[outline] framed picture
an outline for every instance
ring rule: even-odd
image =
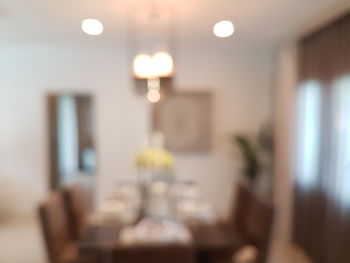
[[[211,94],[208,92],[174,92],[169,94],[162,100],[153,106],[152,118],[153,130],[161,131],[164,135],[166,148],[175,152],[206,152],[210,150],[211,146]]]

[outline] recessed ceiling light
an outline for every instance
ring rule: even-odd
[[[213,28],[213,33],[214,31],[215,36],[222,38],[228,37],[232,35],[234,32],[234,26],[232,22],[231,21],[223,20],[225,21],[221,21],[215,24]]]
[[[95,19],[86,19],[84,20],[83,20],[81,25],[82,29],[86,34],[93,35],[100,35],[103,31],[103,25],[99,20]]]

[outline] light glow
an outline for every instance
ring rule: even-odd
[[[136,56],[133,63],[133,67],[135,76],[139,78],[149,78],[166,77],[171,75],[173,71],[173,60],[170,54],[163,52],[158,52],[152,56],[147,54],[141,54]]]
[[[153,76],[154,76],[154,69],[152,57],[146,54],[143,54],[136,56],[133,63],[134,73],[136,77],[143,78],[149,78]]]
[[[153,90],[149,90],[147,94],[147,96],[148,100],[152,103],[155,103],[159,101],[160,99],[160,92],[157,90],[151,89]]]
[[[157,75],[158,76],[163,77],[171,75],[171,74],[173,71],[173,60],[170,54],[169,54],[165,52],[157,52],[153,57],[154,68]]]
[[[155,90],[159,91],[160,89],[160,82],[159,78],[151,78],[147,80],[148,84],[148,90]]]
[[[103,29],[103,25],[99,20],[95,19],[84,19],[81,25],[82,29],[86,34],[93,35],[98,35],[102,34],[104,27]]]
[[[231,36],[234,32],[234,26],[232,22],[231,21],[223,20],[225,21],[221,21],[215,24],[213,28],[214,35],[220,38],[225,38]]]

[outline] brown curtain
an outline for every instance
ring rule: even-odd
[[[340,18],[318,31],[300,40],[299,45],[299,80],[300,86],[298,92],[308,94],[297,99],[303,100],[304,110],[311,112],[311,116],[306,114],[305,127],[296,126],[305,130],[302,141],[297,139],[296,152],[296,159],[301,160],[296,166],[301,165],[309,166],[295,169],[295,194],[293,239],[313,258],[315,263],[350,263],[350,205],[347,198],[347,194],[350,201],[350,185],[347,189],[346,184],[350,184],[350,166],[347,162],[350,151],[342,147],[347,144],[350,137],[350,129],[347,138],[341,127],[349,127],[350,119],[343,118],[350,110],[350,11]],[[317,152],[309,151],[307,147],[314,138],[317,133]],[[321,119],[317,130],[311,125],[309,129],[308,122],[312,121],[312,116]],[[312,81],[317,84],[308,91],[304,84]],[[349,81],[343,81],[341,89],[337,87],[337,82],[349,76]],[[307,160],[313,159],[308,154],[315,155],[315,162]],[[302,109],[298,119],[303,118]],[[309,180],[303,179],[309,176]],[[317,105],[322,105],[317,109]],[[339,123],[340,127],[336,127]]]

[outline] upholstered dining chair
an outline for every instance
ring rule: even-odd
[[[242,238],[246,238],[247,234],[247,220],[251,209],[252,203],[254,199],[254,194],[251,188],[247,183],[243,182],[238,182],[236,189],[237,193],[235,203],[234,201],[231,217],[231,223],[232,229],[235,234],[239,234]]]
[[[231,248],[226,252],[221,253],[221,260],[218,256],[218,262],[251,263],[266,263],[270,242],[272,225],[273,223],[273,210],[271,205],[256,194],[249,184],[242,182],[238,182],[236,188],[236,193],[235,202],[233,202],[233,207],[230,221],[224,225],[224,230],[232,236],[240,240],[240,246],[236,246]]]
[[[191,246],[179,245],[173,245],[166,245],[158,246],[154,245],[144,246],[135,247],[135,246],[112,249],[105,255],[106,263],[196,263],[194,250]]]
[[[73,239],[79,239],[83,234],[87,226],[87,220],[88,216],[91,211],[92,203],[91,196],[86,188],[77,184],[75,184],[66,187],[63,191],[64,195],[65,206],[69,222],[69,227],[70,233]]]
[[[247,237],[247,218],[251,207],[252,201],[254,197],[254,194],[250,186],[246,182],[240,181],[235,184],[236,191],[235,189],[235,195],[232,201],[231,206],[231,211],[229,219],[224,222],[220,222],[219,225],[223,230],[225,232],[229,235],[234,236],[235,239],[240,238],[242,242],[242,245],[245,244]]]
[[[71,238],[69,231],[66,212],[64,204],[63,193],[60,191],[56,191],[51,194],[48,200],[39,206],[38,211],[43,234],[47,252],[50,263],[75,263],[96,262],[89,258],[84,258],[79,256],[77,247],[75,242]]]
[[[273,223],[274,215],[274,210],[271,204],[265,200],[256,196],[253,201],[248,217],[247,226],[249,244],[253,245],[257,250],[257,256],[256,263],[266,263],[271,241]]]
[[[271,204],[255,194],[250,207],[247,218],[246,225],[247,240],[247,244],[235,253],[234,257],[234,263],[266,263],[270,246],[272,230],[273,223],[274,211]]]
[[[219,252],[211,253],[213,255],[210,255],[214,262],[223,263],[232,263],[232,256],[238,252],[248,244],[248,233],[247,224],[248,218],[253,201],[254,197],[253,191],[248,183],[241,181],[234,184],[236,188],[235,195],[233,199],[230,217],[226,222],[219,223],[219,226],[228,238],[232,238],[235,242],[231,246],[226,249]]]

